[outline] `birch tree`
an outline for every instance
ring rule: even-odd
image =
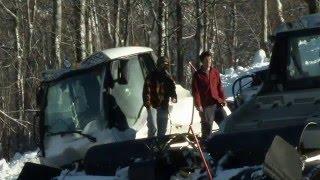
[[[184,72],[183,73],[184,61],[182,51],[182,47],[183,25],[182,9],[180,0],[176,0],[176,29],[177,47],[177,79],[179,83],[182,83],[184,79],[183,80],[183,76]]]
[[[311,14],[318,13],[320,12],[320,1],[318,0],[304,0],[308,5],[309,9],[309,13]]]
[[[6,7],[2,0],[0,0],[0,6],[5,10],[7,14],[9,14],[14,21],[14,32],[15,36],[14,37],[15,45],[15,49],[16,53],[15,57],[17,64],[17,80],[16,85],[17,83],[18,94],[17,103],[19,111],[19,120],[23,120],[24,119],[25,99],[24,81],[23,66],[23,57],[24,53],[22,45],[22,42],[20,34],[20,27],[21,17],[18,11],[15,14],[13,11]],[[16,0],[14,5],[19,6],[19,4]]]
[[[119,47],[120,45],[120,13],[121,5],[120,0],[114,0],[113,11],[114,22],[113,25],[114,26],[113,29],[114,29],[113,32],[113,46],[115,47]]]
[[[86,0],[76,0],[75,8],[76,24],[76,63],[80,63],[86,56],[86,28],[85,24],[86,4]]]
[[[60,68],[62,67],[61,50],[61,40],[62,22],[62,0],[54,0],[53,5],[53,13],[54,11],[53,20],[53,54],[52,56],[56,65],[56,63],[58,64],[58,68]]]
[[[195,5],[196,23],[196,31],[195,36],[196,50],[195,55],[198,56],[203,49],[202,44],[203,46],[203,27],[202,14],[201,5],[201,1],[197,0],[195,0]]]
[[[235,51],[237,44],[236,35],[237,23],[236,10],[237,12],[236,3],[233,1],[232,0],[230,4],[231,8],[230,9],[231,11],[228,19],[229,27],[226,32],[227,43],[228,51],[228,65],[230,66],[234,66],[236,61]]]
[[[165,5],[164,0],[159,0],[158,3],[158,16],[157,20],[158,30],[158,57],[163,57],[165,54],[165,21],[164,17],[165,9],[164,11]]]
[[[34,0],[33,4],[33,8],[31,8],[31,5],[30,0],[27,0],[27,9],[28,27],[28,34],[27,38],[28,38],[27,42],[26,55],[28,57],[28,61],[30,60],[30,56],[32,52],[32,44],[34,31],[34,27],[35,17],[37,9],[37,0]]]
[[[281,0],[276,0],[276,7],[277,11],[278,21],[279,23],[278,24],[286,22],[285,21],[283,14],[283,9],[282,5]]]
[[[208,24],[208,0],[203,0],[203,14],[202,12],[203,16],[203,43],[202,48],[203,46],[204,51],[208,50],[208,32],[207,34],[208,30],[207,32]]]
[[[129,44],[129,34],[130,36],[129,30],[130,32],[129,27],[131,10],[131,0],[126,0],[126,15],[124,27],[124,45],[128,46]]]
[[[86,51],[88,55],[93,53],[93,23],[93,13],[91,3],[90,3],[91,1],[90,0],[86,3],[88,3],[86,10],[86,41],[86,47],[87,47]]]
[[[95,41],[94,51],[101,50],[101,42],[99,24],[99,20],[97,11],[96,4],[95,0],[91,0],[90,2],[91,2],[92,16],[92,21],[94,36],[94,43]]]
[[[263,12],[262,10],[261,21],[262,19],[261,33],[260,48],[264,50],[267,54],[268,53],[268,49],[267,45],[268,39],[268,11],[267,0],[263,0],[261,2],[262,4],[262,8]]]

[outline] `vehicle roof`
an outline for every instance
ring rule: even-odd
[[[124,47],[112,48],[100,51],[93,54],[88,57],[81,62],[79,67],[74,69],[70,69],[64,68],[56,70],[48,70],[46,71],[42,74],[43,82],[50,82],[69,75],[70,74],[72,74],[86,70],[99,65],[106,62],[121,58],[127,57],[133,55],[145,53],[149,53],[153,51],[151,48],[145,47],[136,46],[133,46],[129,47]]]
[[[102,51],[108,58],[113,59],[124,57],[131,55],[143,53],[148,52],[154,51],[150,48],[146,47],[134,46],[130,46],[132,47],[122,47],[107,49]]]
[[[314,13],[316,14],[311,14],[300,17],[296,20],[291,22],[287,22],[283,23],[276,28],[275,30],[275,34],[285,32],[299,30],[308,29],[313,28],[320,27],[320,13]]]

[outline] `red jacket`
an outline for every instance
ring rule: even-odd
[[[192,93],[194,98],[195,106],[198,107],[202,106],[204,108],[210,106],[210,105],[219,104],[223,103],[225,101],[225,97],[223,92],[222,85],[220,77],[220,74],[218,70],[214,68],[211,68],[208,74],[202,70],[200,69],[195,72],[193,76],[192,87]]]

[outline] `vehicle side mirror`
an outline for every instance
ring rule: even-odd
[[[36,93],[36,102],[38,107],[40,107],[42,104],[44,93],[43,87],[41,86],[39,86]]]
[[[127,61],[123,61],[119,63],[121,64],[120,65],[118,73],[119,73],[118,76],[117,82],[120,84],[128,84],[128,74]]]

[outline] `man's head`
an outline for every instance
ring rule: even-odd
[[[160,70],[165,70],[169,69],[169,61],[167,57],[160,57],[157,62],[157,68]]]
[[[212,56],[210,52],[209,51],[205,51],[201,53],[200,56],[201,57],[199,57],[203,67],[206,69],[210,68],[212,63]]]

